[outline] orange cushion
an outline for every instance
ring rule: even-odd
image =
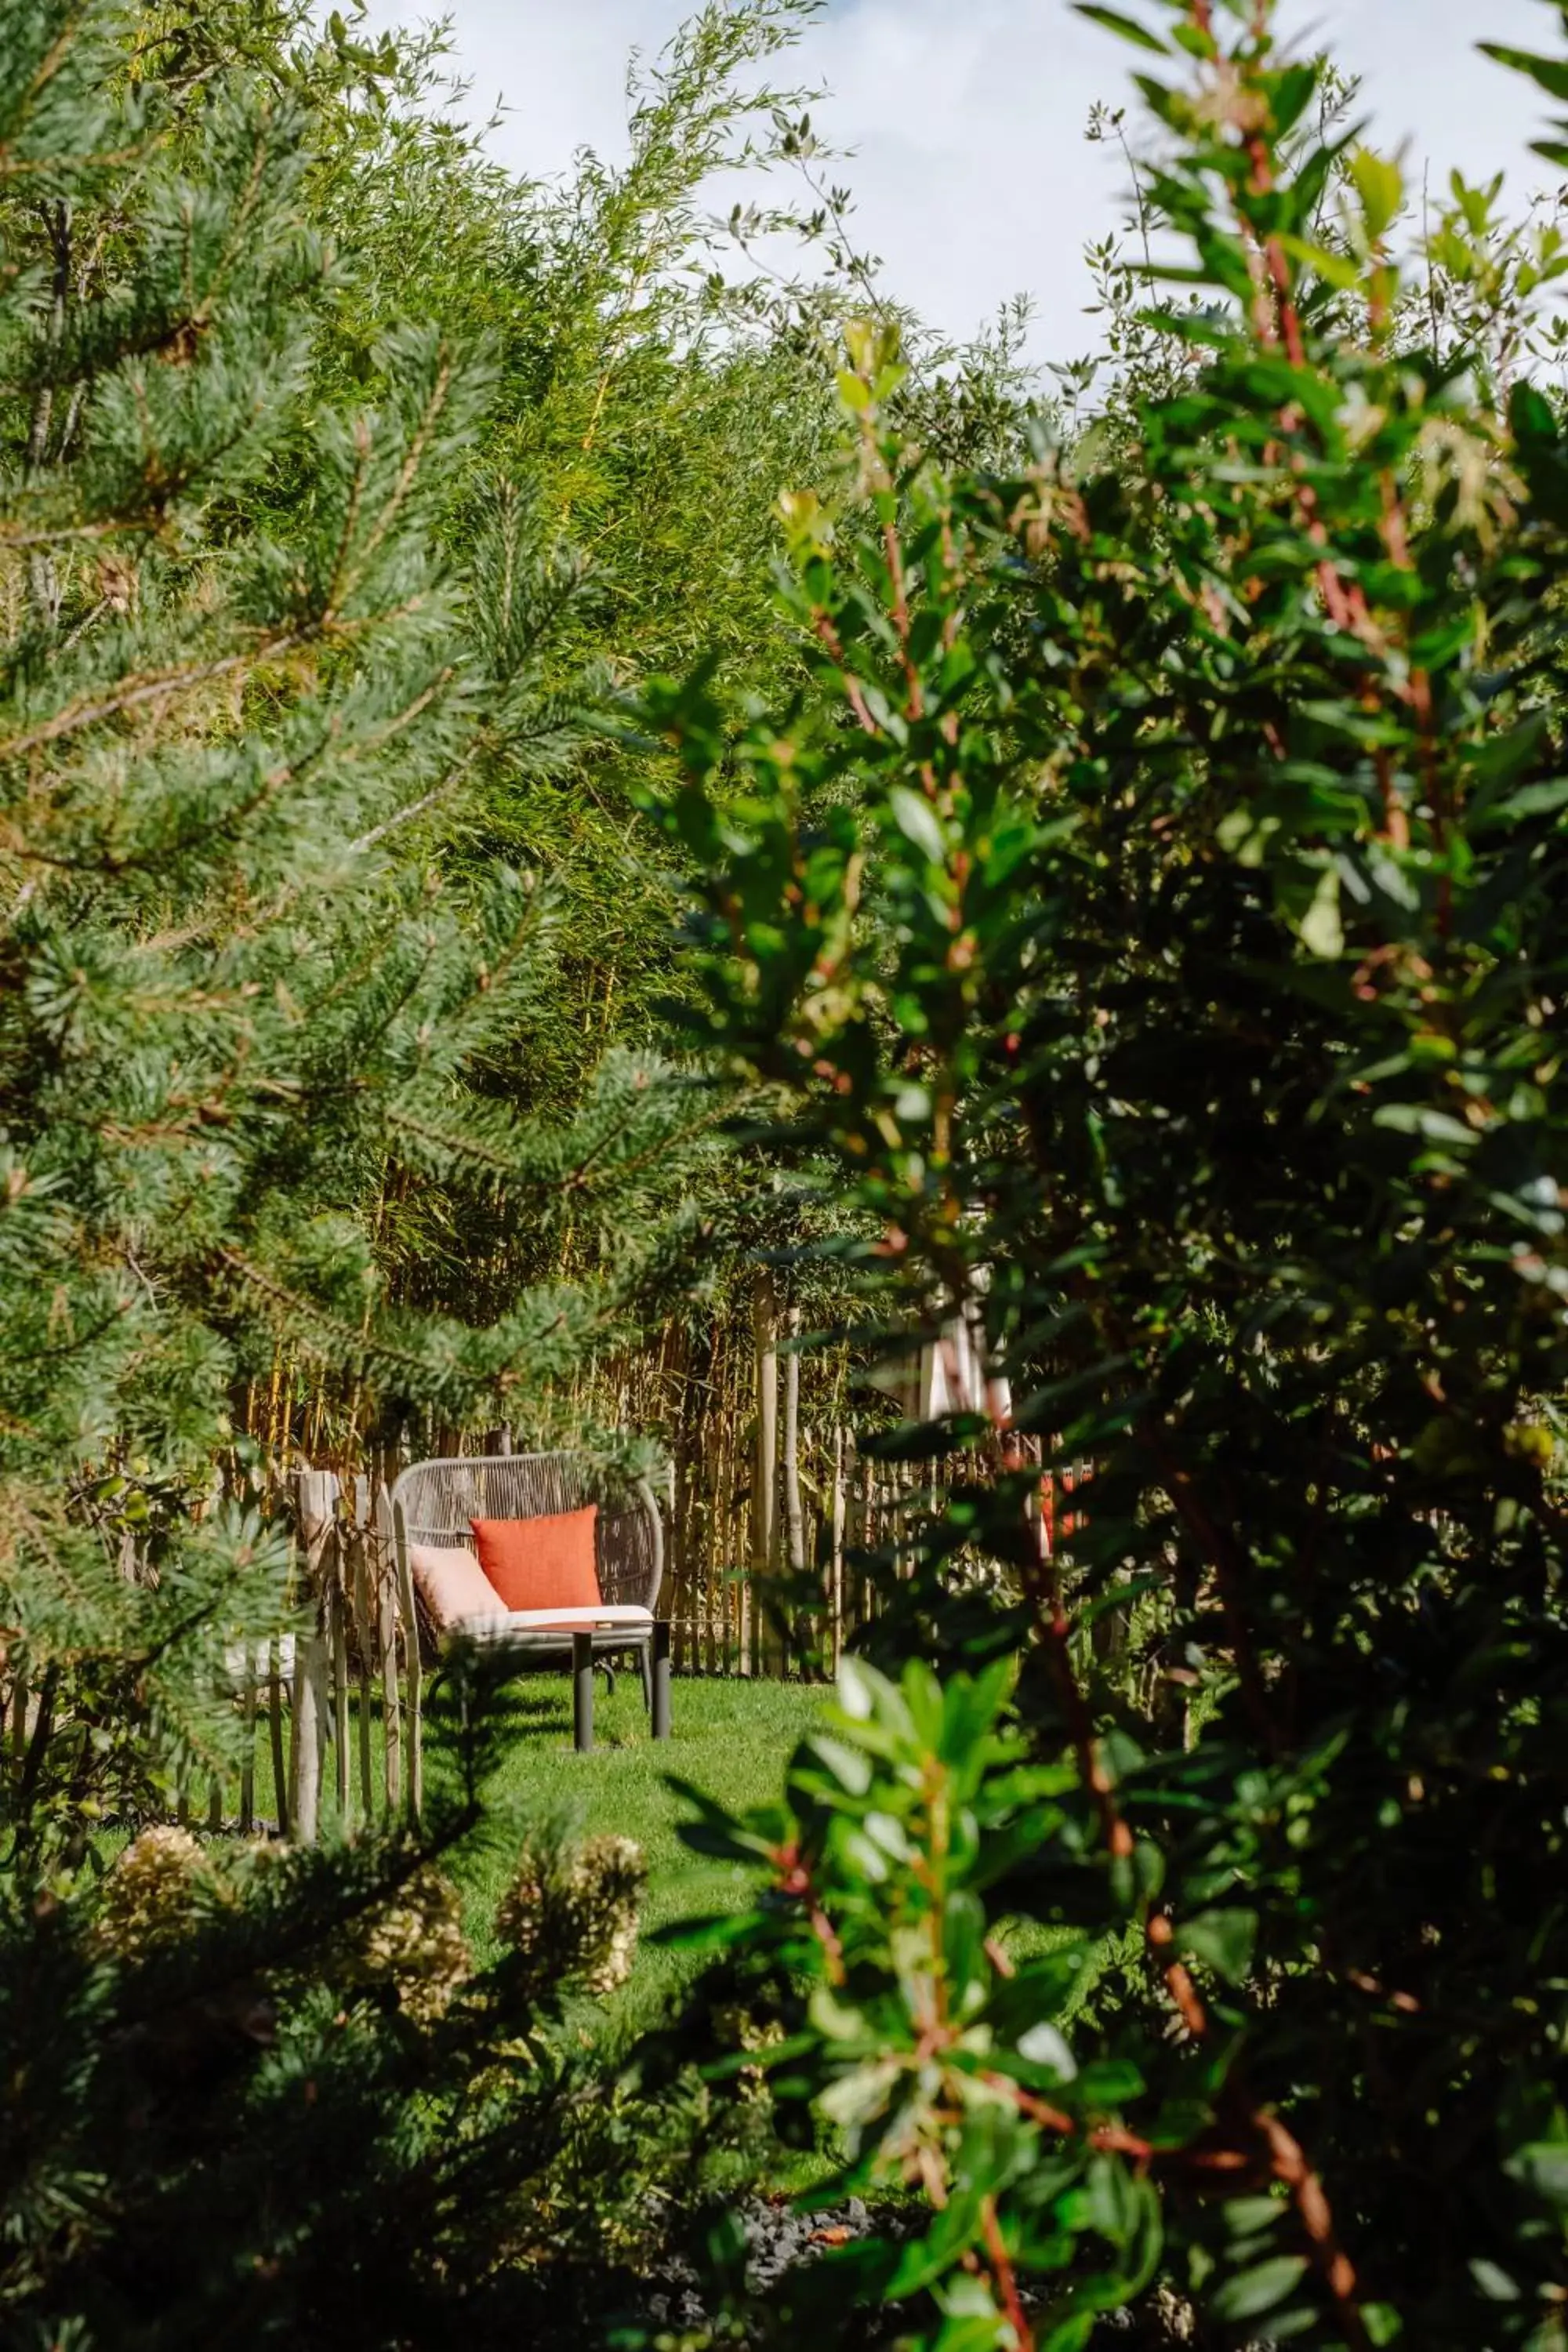
[[[523,1519],[471,1519],[480,1567],[508,1610],[595,1609],[602,1601],[595,1563],[596,1504],[571,1513]]]

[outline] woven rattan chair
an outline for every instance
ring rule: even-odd
[[[669,1626],[656,1614],[663,1566],[662,1526],[647,1483],[618,1481],[578,1454],[553,1453],[432,1460],[413,1465],[399,1475],[391,1495],[394,1534],[404,1572],[410,1544],[473,1547],[470,1521],[479,1517],[518,1519],[557,1515],[597,1503],[596,1560],[603,1609],[500,1612],[444,1630],[442,1643],[461,1639],[502,1645],[520,1670],[572,1664],[575,1745],[583,1752],[593,1746],[594,1667],[629,1654],[637,1655],[655,1738],[668,1738],[670,1732]]]

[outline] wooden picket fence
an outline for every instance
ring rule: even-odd
[[[657,1436],[665,1451],[666,1580],[660,1607],[672,1620],[672,1655],[678,1670],[732,1675],[834,1672],[846,1646],[877,1614],[879,1584],[865,1570],[871,1556],[907,1574],[924,1498],[984,1473],[974,1455],[906,1464],[883,1458],[877,1442],[915,1408],[895,1390],[879,1402],[846,1349],[799,1349],[801,1310],[782,1302],[772,1274],[759,1270],[745,1313],[735,1303],[707,1325],[672,1324],[658,1345],[594,1367],[569,1396],[574,1414]],[[1041,1482],[1042,1536],[1048,1546],[1070,1539],[1073,1493],[1091,1474],[1086,1463]],[[811,1610],[794,1607],[795,1595],[811,1591]],[[1039,1441],[1027,1441],[1024,1452],[1040,1462]]]
[[[868,1570],[876,1559],[897,1579],[912,1573],[918,1521],[927,1498],[959,1475],[973,1475],[972,1465],[887,1463],[863,1451],[854,1430],[839,1425],[811,1449],[819,1459],[819,1475],[801,1485],[798,1517],[792,1520],[782,1497],[764,1491],[760,1508],[755,1485],[716,1509],[707,1482],[673,1461],[666,1490],[668,1580],[660,1608],[672,1621],[672,1656],[678,1671],[739,1675],[831,1675],[857,1633],[875,1620],[883,1586]]]
[[[308,1630],[275,1639],[250,1655],[242,1643],[233,1662],[239,1706],[247,1732],[235,1819],[243,1833],[258,1827],[253,1756],[265,1720],[276,1801],[275,1825],[282,1834],[309,1844],[318,1837],[329,1762],[332,1769],[338,1822],[343,1832],[409,1811],[416,1818],[423,1807],[423,1671],[413,1588],[396,1556],[387,1488],[363,1475],[344,1484],[331,1471],[304,1470],[294,1475],[292,1503],[298,1542],[299,1604]],[[228,1821],[228,1788],[215,1776],[207,1790],[207,1818],[214,1828]],[[182,1794],[181,1815],[191,1813],[189,1790]]]

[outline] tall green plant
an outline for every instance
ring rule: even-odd
[[[564,761],[573,736],[543,670],[570,583],[540,550],[519,504],[497,499],[473,529],[467,594],[442,557],[435,528],[493,382],[481,355],[405,328],[386,346],[380,404],[358,410],[308,395],[332,276],[309,206],[310,112],[243,67],[158,81],[142,50],[133,77],[115,16],[41,6],[16,11],[4,119],[1,554],[7,580],[0,719],[5,1303],[0,1309],[0,1556],[9,1666],[36,1696],[20,1786],[33,1819],[47,1759],[93,1792],[132,1720],[158,1724],[165,1755],[205,1736],[188,1703],[225,1643],[277,1618],[279,1554],[247,1520],[205,1510],[234,1386],[281,1344],[390,1415],[414,1405],[496,1415],[610,1331],[649,1270],[647,1250],[613,1253],[598,1291],[448,1289],[440,1319],[398,1318],[381,1263],[390,1169],[479,1205],[494,1228],[592,1221],[619,1185],[621,1232],[655,1233],[654,1171],[672,1175],[689,1119],[632,1065],[609,1066],[580,1124],[528,1125],[479,1082],[539,1004],[560,939],[552,891],[495,860],[445,879],[431,856],[429,818],[470,775]],[[48,1693],[89,1654],[113,1661],[114,1689],[63,1742]]]
[[[713,652],[730,665],[795,658],[769,608],[779,486],[836,466],[837,423],[828,342],[816,330],[836,299],[830,288],[799,302],[731,259],[731,236],[705,210],[742,167],[763,186],[806,96],[774,80],[812,0],[735,0],[699,9],[628,81],[628,157],[615,165],[586,151],[558,185],[514,178],[491,162],[446,67],[441,33],[400,33],[392,47],[369,46],[353,24],[329,37],[293,0],[279,0],[257,30],[249,12],[200,11],[180,37],[199,57],[242,55],[281,90],[310,90],[313,152],[301,189],[307,215],[341,254],[312,353],[313,385],[331,403],[379,400],[388,328],[414,317],[460,346],[484,341],[493,362],[485,430],[447,471],[438,531],[453,572],[486,611],[506,572],[488,553],[499,484],[532,565],[529,609],[548,621],[539,653],[533,730],[494,743],[414,821],[414,837],[456,882],[497,858],[551,876],[558,917],[551,982],[510,1035],[500,1025],[475,1077],[497,1113],[507,1104],[556,1120],[595,1088],[593,1074],[605,1054],[626,1048],[642,1062],[663,1032],[658,1000],[671,988],[669,880],[631,804],[639,763],[602,731],[564,741],[574,716],[616,684]],[[392,1167],[383,1204],[381,1255],[399,1293],[422,1304],[497,1303],[528,1279],[598,1266],[633,1224],[597,1218],[586,1191],[558,1218],[511,1220],[479,1189]],[[310,493],[309,459],[264,492],[268,514]],[[648,1114],[612,1068],[591,1119],[611,1104]]]
[[[1040,446],[1016,474],[941,474],[889,425],[900,366],[885,335],[858,333],[843,379],[871,523],[795,499],[790,600],[814,688],[750,717],[696,686],[662,692],[651,714],[687,767],[664,821],[700,870],[710,1042],[776,1087],[783,1115],[882,1233],[866,1271],[928,1331],[960,1309],[982,1313],[1013,1400],[904,1438],[910,1454],[973,1445],[974,1482],[942,1500],[913,1582],[890,1585],[880,1646],[961,1666],[1001,1645],[1022,1652],[1016,1709],[1038,1757],[1073,1769],[1036,1850],[980,1864],[937,1972],[972,2010],[931,2013],[900,1924],[945,1884],[927,1844],[908,1835],[902,1791],[949,1787],[963,1841],[989,1842],[926,1685],[797,1784],[792,1820],[752,1828],[812,1921],[824,2000],[801,2024],[801,2095],[853,2055],[857,2178],[911,2170],[939,2210],[922,2242],[874,2284],[936,2298],[922,2341],[1070,2347],[1152,2275],[1192,2303],[1211,2339],[1542,2347],[1565,2340],[1568,2089],[1562,2042],[1568,1673],[1558,1440],[1565,1344],[1562,606],[1568,535],[1562,415],[1459,308],[1426,342],[1394,239],[1401,174],[1344,128],[1308,139],[1321,69],[1279,49],[1270,7],[1152,0],[1088,13],[1135,42],[1159,137],[1144,194],[1184,247],[1155,322],[1189,359],[1163,397],[1133,396],[1130,454]],[[1001,1995],[1005,1959],[974,1924],[976,1885],[992,1908],[1097,1939],[1114,1962],[1082,2012],[1041,1981],[1036,2022],[1065,2032],[1048,2096],[1005,2066],[979,2133],[950,2073]],[[1066,1544],[1039,1504],[1031,1448],[1050,1466],[1093,1461]],[[857,1959],[847,1926],[882,1913],[890,1958]],[[1318,215],[1336,173],[1346,182],[1331,233]],[[864,1831],[826,1832],[799,1791]],[[1552,91],[1561,63],[1520,59]]]
[[[302,1854],[198,1845],[166,1821],[181,1775],[232,1772],[248,1738],[231,1659],[296,1622],[286,1538],[226,1490],[234,1389],[281,1347],[352,1390],[385,1429],[412,1409],[499,1418],[623,1325],[643,1284],[660,1277],[660,1186],[679,1178],[685,1111],[626,1060],[608,1069],[580,1121],[526,1122],[478,1082],[548,985],[556,919],[549,888],[494,860],[441,872],[428,813],[492,764],[560,756],[561,702],[543,676],[562,583],[516,502],[496,501],[474,532],[468,593],[442,555],[437,525],[494,383],[483,354],[420,326],[390,337],[372,404],[324,396],[315,351],[335,289],[310,205],[310,139],[330,128],[337,68],[282,74],[252,11],[261,59],[237,60],[224,29],[72,0],[0,0],[0,2336],[34,2345],[516,2342],[563,2303],[590,2340],[626,2258],[649,2259],[638,2209],[608,2216],[594,2185],[636,2170],[694,2184],[702,2109],[609,2092],[557,2027],[565,1990],[599,1983],[626,1942],[637,1859],[611,1840],[560,1869],[535,1840],[479,1965],[437,1863],[480,1833],[489,1717],[473,1675],[456,1669],[448,1773],[421,1825]],[[620,1218],[621,1242],[593,1286],[511,1287],[420,1315],[389,1298],[382,1244],[387,1170],[482,1202],[496,1223]]]

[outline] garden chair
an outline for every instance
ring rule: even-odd
[[[441,1648],[461,1641],[500,1646],[520,1672],[571,1662],[575,1747],[583,1753],[593,1748],[594,1665],[635,1654],[655,1738],[671,1736],[669,1622],[655,1614],[663,1572],[662,1527],[655,1500],[646,1481],[618,1481],[576,1454],[556,1453],[430,1460],[409,1466],[395,1481],[390,1500],[402,1587],[408,1591],[414,1546],[475,1550],[470,1524],[473,1519],[525,1520],[554,1517],[596,1504],[595,1559],[602,1604],[596,1608],[507,1610],[500,1598],[434,1626]]]

